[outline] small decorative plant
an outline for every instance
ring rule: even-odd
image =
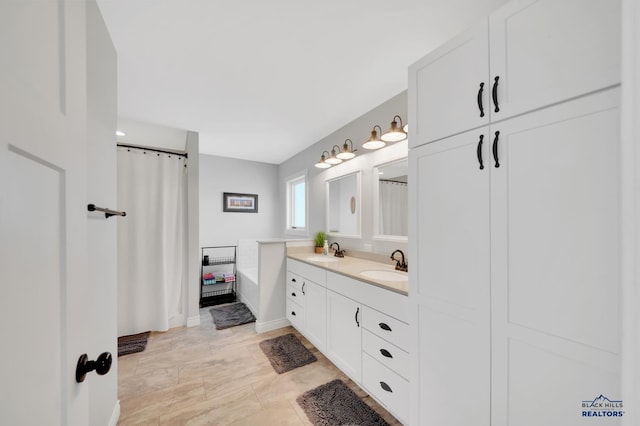
[[[320,231],[315,233],[314,239],[315,241],[316,253],[322,253],[323,245],[324,247],[324,242],[326,239],[326,234],[322,231]]]

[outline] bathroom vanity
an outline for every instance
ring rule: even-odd
[[[306,252],[287,254],[287,317],[293,326],[339,368],[404,424],[407,420],[409,393],[409,352],[408,302],[407,297],[408,273],[396,271],[392,265],[350,257],[321,256]]]

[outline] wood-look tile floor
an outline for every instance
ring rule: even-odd
[[[201,324],[197,327],[173,329],[163,333],[151,333],[146,350],[140,353],[123,356],[118,359],[118,390],[121,407],[119,425],[285,425],[311,425],[306,415],[295,399],[304,392],[337,378],[342,380],[391,425],[401,424],[347,377],[292,327],[288,327],[257,335],[254,323],[216,331],[208,308],[202,308],[200,312]],[[317,356],[318,361],[282,374],[277,374],[258,345],[260,341],[292,332]]]

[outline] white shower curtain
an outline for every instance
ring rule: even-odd
[[[175,155],[118,147],[118,206],[128,214],[118,224],[118,336],[150,331],[167,331],[175,320],[183,317],[183,290],[186,279],[186,159]]]
[[[380,180],[379,185],[379,201],[380,205],[379,214],[379,219],[381,226],[381,233],[384,235],[389,235],[404,236],[408,235],[408,187],[406,183]]]

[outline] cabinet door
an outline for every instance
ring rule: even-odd
[[[492,402],[492,424],[530,426],[548,423],[567,425],[581,423],[581,403],[603,395],[612,400],[619,400],[620,348],[620,221],[619,176],[620,170],[618,89],[613,89],[515,118],[491,127],[492,132],[499,131],[500,168],[491,167],[492,219]],[[603,424],[619,424],[617,419],[602,419]]]
[[[326,333],[326,289],[323,287],[311,281],[306,281],[305,292],[305,300],[306,320],[305,335],[312,344],[321,351],[325,351]]]
[[[497,89],[499,112],[492,111],[492,121],[516,115],[613,85],[620,82],[620,2],[616,0],[523,0],[510,2],[489,16],[491,85],[499,77]]]
[[[342,370],[353,380],[359,384],[361,381],[361,366],[362,362],[361,345],[361,316],[362,310],[360,304],[348,298],[327,289],[327,356]]]
[[[489,80],[488,21],[484,20],[479,24],[431,53],[409,68],[409,86],[408,95],[410,136],[409,147],[411,148],[473,128],[488,124],[490,112]],[[479,107],[478,96],[482,105],[483,115]],[[479,96],[481,83],[483,87],[482,92]]]
[[[411,378],[412,417],[411,424],[421,425],[486,426],[490,425],[490,253],[490,170],[488,129],[484,127],[411,150],[409,154],[410,160],[410,250],[413,268],[409,275],[409,299],[412,316],[410,320],[413,346],[409,350],[416,376]],[[484,166],[481,170],[478,159],[478,146],[481,135],[483,139],[481,150]]]

